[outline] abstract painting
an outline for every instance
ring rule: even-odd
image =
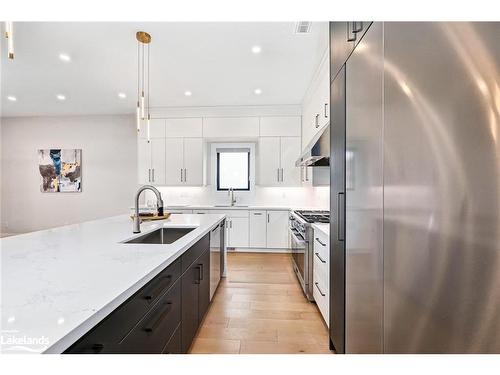
[[[82,149],[45,149],[43,150],[38,150],[39,166],[39,170],[41,177],[41,184],[40,186],[41,192],[81,192],[81,165]]]

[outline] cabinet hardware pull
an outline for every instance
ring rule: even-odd
[[[262,213],[256,212],[254,213],[252,214],[254,215],[262,215]]]
[[[155,182],[155,170],[153,167],[152,172],[152,182]]]
[[[104,345],[99,343],[95,343],[97,344],[93,344],[91,349],[92,349],[95,354],[99,353],[104,349]]]
[[[204,271],[203,264],[199,264],[199,281],[202,281],[204,278]]]
[[[320,292],[321,296],[326,296],[326,294],[322,292],[318,285],[318,282],[315,282],[315,285],[319,292]]]
[[[232,220],[229,221],[230,225],[230,229],[232,229]]]
[[[361,21],[359,22],[353,22],[353,33],[358,33],[362,31],[363,29],[363,22]],[[358,25],[359,23],[359,28],[357,27]]]
[[[337,239],[340,241],[344,241],[344,229],[345,231],[344,222],[344,206],[344,194],[345,193],[342,192],[338,193],[337,202],[337,234]]]
[[[168,316],[172,309],[171,306],[172,306],[172,302],[167,302],[163,304],[168,307],[164,308],[166,309],[160,309],[159,307],[160,313],[156,315],[154,321],[152,318],[152,324],[148,324],[144,327],[144,331],[149,332],[153,332],[162,321]]]
[[[280,176],[279,173],[279,168],[277,168],[277,181],[279,182],[280,181],[279,176]]]
[[[352,33],[353,36],[351,38],[351,27],[350,29],[351,22],[346,22],[347,26],[347,40],[348,42],[352,42],[356,40],[356,33]]]
[[[317,238],[315,238],[317,242],[323,246],[326,246],[326,244],[322,242],[319,238],[315,237]]]
[[[327,118],[328,118],[328,112],[327,110],[329,103],[325,103],[324,106],[324,117]]]
[[[305,179],[307,183],[309,181],[308,172],[308,167],[305,167],[305,174],[306,178]]]
[[[166,279],[168,279],[169,280],[167,285],[171,284],[172,275],[166,275],[158,278],[149,289],[144,296],[144,300],[145,299],[149,301],[152,301],[156,299],[166,287],[167,286],[161,282]]]
[[[315,127],[318,128],[319,126],[319,114],[316,114],[315,119]]]
[[[151,182],[151,169],[148,169],[148,182]]]
[[[281,170],[281,182],[284,182],[284,171],[282,167]]]
[[[270,214],[267,214],[267,221],[269,224],[270,220]]]
[[[181,182],[183,182],[183,176],[182,167],[180,170],[180,174]]]
[[[187,170],[188,169],[184,168],[184,182],[187,182]]]
[[[315,254],[319,260],[323,263],[326,263],[326,261],[321,258],[318,252],[315,252]]]

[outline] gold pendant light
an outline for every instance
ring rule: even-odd
[[[136,38],[138,42],[138,75],[137,84],[138,82],[137,92],[138,98],[136,111],[137,131],[140,132],[141,124],[142,121],[147,120],[147,139],[150,143],[150,87],[150,78],[149,80],[150,72],[149,65],[151,36],[147,32],[141,31],[136,32]]]
[[[5,38],[7,39],[8,49],[8,58],[10,59],[14,59],[14,43],[13,22],[9,21],[5,21]]]

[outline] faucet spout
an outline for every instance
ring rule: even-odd
[[[157,211],[159,216],[164,216],[164,206],[161,194],[154,186],[150,185],[144,185],[139,188],[136,194],[135,199],[135,214],[133,220],[133,233],[141,233],[140,226],[141,222],[139,216],[139,199],[142,192],[146,190],[150,190],[154,192],[156,196],[157,200]]]

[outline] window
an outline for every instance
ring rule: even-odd
[[[217,191],[226,191],[231,188],[236,191],[250,191],[250,149],[217,149]]]

